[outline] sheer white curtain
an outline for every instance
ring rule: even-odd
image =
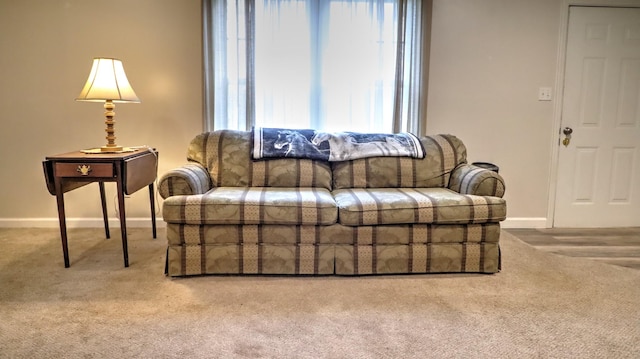
[[[422,107],[419,99],[422,86],[422,0],[206,0],[204,4],[205,86],[206,130],[228,128],[245,130],[254,126],[300,128],[310,128],[329,131],[392,132],[406,131],[420,133]]]

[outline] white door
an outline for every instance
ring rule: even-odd
[[[568,147],[560,143],[554,222],[554,227],[611,227],[640,226],[640,8],[628,8],[571,7],[569,14],[562,121],[560,141],[565,138],[562,129],[567,128],[572,130]]]

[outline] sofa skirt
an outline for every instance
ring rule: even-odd
[[[392,245],[363,246],[336,245],[335,273],[339,275],[359,275],[429,273],[497,273],[500,269],[500,252],[498,243],[461,243],[457,244],[445,243],[432,244]]]
[[[312,245],[305,244],[291,245],[255,244],[234,245],[214,244],[169,246],[167,256],[167,274],[171,276],[179,276],[213,274],[234,274],[257,275],[263,274],[286,275],[364,275],[387,274],[432,273],[497,273],[500,269],[500,252],[498,243],[427,243],[429,244],[361,245]]]
[[[212,274],[242,274],[313,275],[325,275],[334,274],[334,267],[335,249],[333,245],[303,245],[245,244],[241,245],[227,244],[206,244],[204,245],[193,245],[169,246],[167,256],[167,270],[169,276],[178,276]]]

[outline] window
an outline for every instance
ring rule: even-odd
[[[419,132],[421,72],[421,0],[211,0],[205,3],[205,44],[207,127],[211,129],[227,128],[244,130],[253,126],[295,128],[309,128],[330,131],[393,132],[404,131]]]

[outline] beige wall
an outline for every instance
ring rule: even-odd
[[[561,11],[561,0],[434,0],[427,126],[427,133],[453,133],[467,144],[469,160],[491,162],[498,165],[507,185],[508,216],[512,219],[517,218],[533,225],[540,225],[547,216],[554,110],[554,101],[538,101],[538,87],[554,87]]]
[[[0,0],[0,117],[3,129],[0,133],[0,225],[14,225],[23,219],[28,225],[57,224],[55,200],[45,189],[40,163],[46,155],[101,145],[104,141],[103,110],[99,104],[74,102],[88,74],[93,56],[110,56],[122,59],[130,81],[141,100],[142,104],[119,104],[116,109],[118,143],[125,145],[152,145],[160,150],[160,173],[184,162],[187,142],[202,129],[201,17],[199,0]],[[507,182],[507,196],[510,218],[546,218],[554,102],[538,102],[537,93],[539,86],[553,86],[556,72],[557,45],[561,8],[559,0],[434,0],[427,129],[429,133],[454,133],[466,142],[471,161],[489,161],[498,164]],[[100,218],[97,187],[93,185],[67,194],[67,211],[70,218]],[[147,193],[140,191],[127,200],[127,217],[149,218]],[[108,185],[109,198],[114,198],[113,186]],[[107,204],[113,210],[113,200]]]
[[[0,115],[2,127],[0,134],[0,220],[13,225],[16,219],[57,219],[56,200],[46,191],[40,162],[45,156],[105,144],[104,110],[100,104],[74,101],[87,78],[94,56],[115,57],[122,60],[130,82],[143,103],[137,104],[117,104],[115,115],[117,143],[125,146],[148,145],[156,147],[160,153],[159,174],[185,160],[187,142],[202,129],[201,13],[199,0],[0,0]],[[100,218],[99,196],[96,184],[66,194],[67,213],[69,218]],[[144,189],[127,198],[127,217],[149,217],[148,194]],[[115,184],[107,184],[110,216],[114,217]],[[43,221],[31,221],[37,225]]]

